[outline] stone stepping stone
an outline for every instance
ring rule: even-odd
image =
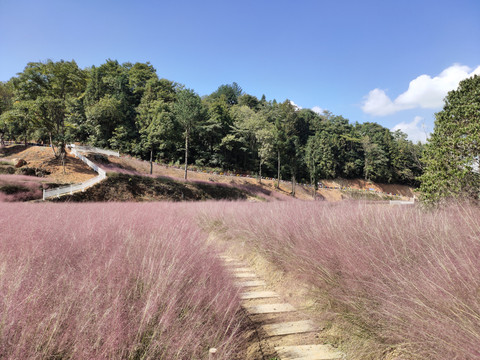
[[[241,287],[251,287],[262,286],[266,286],[266,284],[264,281],[260,280],[254,280],[250,281],[238,282],[237,285]]]
[[[252,273],[254,272],[252,268],[244,267],[240,267],[232,269],[233,272],[239,272]]]
[[[240,264],[241,264],[241,262],[234,258],[227,256],[221,255],[219,256],[227,265]],[[243,263],[242,266],[244,266]]]
[[[233,261],[227,261],[229,262],[224,261],[224,264],[226,267],[231,269],[234,270],[237,268],[241,268],[241,267],[245,266],[245,264],[241,262],[236,260],[231,260]]]
[[[278,294],[272,291],[257,291],[255,292],[245,292],[241,294],[241,299],[245,300],[252,299],[270,298],[274,297],[278,297]]]
[[[257,277],[255,273],[247,273],[244,272],[240,273],[234,273],[234,276],[238,278],[255,278]]]
[[[274,324],[264,325],[263,327],[266,332],[269,336],[277,336],[293,334],[311,332],[316,330],[312,321],[308,320],[301,320],[303,321],[298,321],[278,323]]]
[[[327,345],[300,345],[298,346],[285,346],[275,347],[275,351],[276,351],[281,360],[332,360],[343,359],[343,354],[340,352],[334,350],[331,346]]]
[[[296,311],[296,310],[291,304],[285,303],[279,303],[275,304],[264,304],[252,306],[246,306],[245,308],[249,313],[254,314],[261,314],[276,313],[287,312]]]

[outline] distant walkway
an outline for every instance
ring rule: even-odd
[[[71,144],[67,146],[71,149],[71,153],[77,158],[81,160],[91,168],[98,173],[98,176],[81,183],[64,186],[52,189],[43,190],[43,200],[54,197],[58,197],[62,195],[68,194],[72,194],[76,192],[83,191],[88,188],[102,181],[106,178],[106,172],[97,165],[88,159],[83,155],[79,152],[97,153],[106,155],[111,156],[119,156],[118,152],[111,151],[93,147],[85,146],[76,146],[75,144]]]

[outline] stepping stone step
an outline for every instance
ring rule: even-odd
[[[232,269],[232,270],[236,270],[234,269],[237,268],[245,267],[245,264],[237,260],[225,261],[224,259],[224,265]]]
[[[234,273],[234,276],[238,278],[255,278],[256,276],[256,274],[254,273],[247,273],[243,272],[241,273]]]
[[[241,294],[241,299],[247,300],[248,299],[256,299],[267,298],[278,297],[278,294],[272,291],[257,291],[255,292],[245,292]]]
[[[233,272],[243,272],[250,273],[254,272],[252,268],[244,267],[240,267],[232,269]]]
[[[226,262],[228,262],[237,261],[231,257],[227,255],[219,255],[220,258]]]
[[[278,303],[276,304],[266,304],[251,306],[246,306],[245,308],[249,313],[254,314],[263,314],[272,313],[289,312],[297,310],[290,304],[286,303]]]
[[[274,347],[277,353],[281,360],[332,360],[343,359],[343,353],[334,350],[331,346],[327,345],[302,345],[298,346],[286,346]]]
[[[266,325],[263,326],[264,329],[269,336],[277,336],[293,334],[309,332],[315,331],[315,328],[313,324],[310,320],[305,320],[301,321],[286,322]]]
[[[250,281],[240,282],[235,283],[240,287],[251,287],[262,286],[266,286],[266,284],[264,281],[260,280],[254,280]]]
[[[220,259],[222,259],[227,266],[244,266],[246,265],[237,259],[227,256],[220,255]]]

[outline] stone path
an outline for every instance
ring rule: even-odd
[[[278,358],[282,360],[328,360],[345,359],[344,354],[335,350],[332,346],[325,344],[319,344],[314,340],[319,338],[314,336],[318,329],[315,324],[289,303],[282,302],[279,294],[268,289],[268,284],[257,276],[254,270],[238,260],[228,256],[222,256],[225,264],[237,279],[237,286],[241,287],[242,291],[241,295],[242,305],[249,315],[251,319],[261,331],[274,348]],[[305,334],[301,337],[297,336]]]

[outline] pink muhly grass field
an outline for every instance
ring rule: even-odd
[[[2,239],[0,243],[0,358],[11,359],[43,358],[102,359],[110,358],[153,359],[207,359],[209,347],[218,348],[218,359],[231,359],[242,345],[239,333],[242,322],[237,291],[230,276],[224,269],[193,220],[192,211],[182,204],[95,204],[3,204],[0,208],[0,226]]]
[[[0,202],[6,202],[25,201],[37,199],[41,199],[43,195],[42,191],[43,187],[42,181],[45,179],[32,176],[18,175],[0,175]],[[16,188],[15,193],[10,193],[9,189],[13,189]]]
[[[245,239],[278,266],[313,284],[332,307],[332,311],[354,324],[361,337],[374,338],[383,345],[367,354],[359,352],[351,358],[367,358],[378,359],[396,348],[413,359],[480,359],[480,208],[456,205],[443,210],[425,212],[413,207],[393,207],[386,205],[367,205],[359,203],[328,204],[317,202],[278,202],[266,204],[225,205],[209,215],[221,219],[231,237]]]

